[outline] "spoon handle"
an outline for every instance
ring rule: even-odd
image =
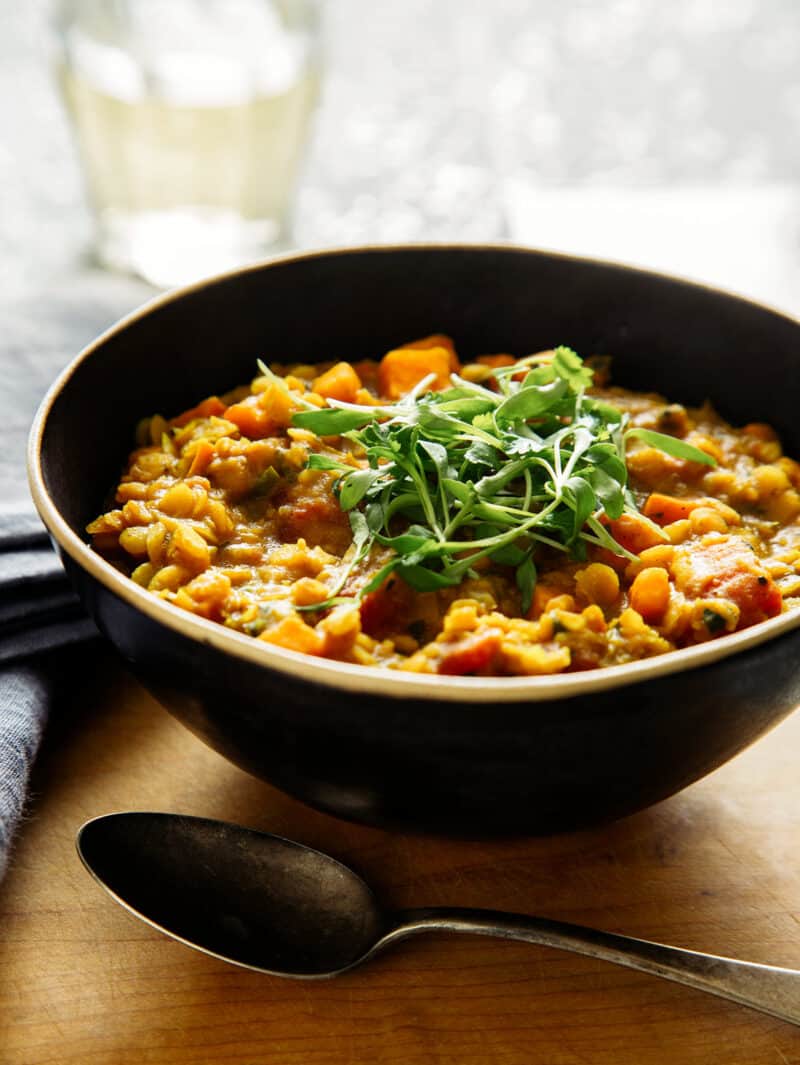
[[[409,909],[395,915],[396,922],[379,943],[381,948],[399,939],[422,932],[454,932],[517,940],[578,953],[655,975],[740,1003],[800,1026],[800,971],[706,954],[553,920],[488,910],[460,908]]]

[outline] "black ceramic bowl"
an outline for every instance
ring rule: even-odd
[[[128,454],[137,419],[158,410],[168,415],[253,377],[256,357],[285,361],[375,357],[410,338],[438,331],[453,334],[462,357],[499,349],[521,354],[565,342],[581,352],[613,353],[615,382],[697,405],[708,397],[734,424],[766,419],[781,431],[788,453],[800,454],[797,383],[800,378],[800,323],[749,301],[694,284],[617,265],[504,246],[409,246],[300,254],[230,274],[158,298],[111,329],[76,357],[45,398],[31,433],[30,470],[34,499],[88,610],[146,685],[194,732],[237,764],[318,808],[364,822],[457,833],[549,832],[618,817],[664,798],[713,770],[782,719],[800,700],[800,610],[715,642],[605,671],[540,678],[454,678],[404,674],[320,660],[266,645],[174,608],[134,585],[89,549],[83,527],[98,513]]]

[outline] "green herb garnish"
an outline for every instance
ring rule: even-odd
[[[273,466],[268,466],[262,473],[257,476],[249,494],[253,498],[262,498],[268,496],[280,482],[281,479],[279,474]]]
[[[707,630],[711,634],[715,634],[723,630],[726,626],[726,620],[724,616],[710,609],[707,608],[703,610],[703,622]]]
[[[321,436],[344,436],[361,447],[369,465],[358,469],[321,454],[310,455],[308,468],[338,471],[335,489],[342,509],[349,512],[355,538],[350,561],[331,598],[313,609],[330,606],[357,562],[366,557],[375,541],[392,549],[395,555],[361,588],[360,596],[377,589],[393,571],[420,592],[458,585],[484,557],[514,569],[524,612],[529,609],[536,581],[535,554],[540,544],[585,559],[587,544],[604,547],[621,556],[634,558],[615,540],[600,520],[638,512],[627,485],[626,442],[634,437],[679,458],[714,466],[714,459],[678,438],[628,425],[627,415],[587,394],[593,371],[568,347],[558,347],[552,356],[532,356],[491,372],[497,391],[452,375],[453,388],[429,393],[430,376],[396,404],[364,406],[330,400],[327,408],[298,412],[292,422]]]

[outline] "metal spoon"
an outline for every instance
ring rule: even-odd
[[[116,900],[138,917],[181,942],[223,960],[268,974],[309,979],[335,976],[367,960],[391,944],[421,932],[459,932],[510,939],[568,950],[657,975],[746,1005],[795,1024],[800,1024],[800,972],[709,955],[541,918],[485,910],[446,908],[386,912],[360,877],[330,856],[288,840],[223,822],[171,814],[134,812],[108,815],[87,822],[78,833],[77,846],[85,866]]]

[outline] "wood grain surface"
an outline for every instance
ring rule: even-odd
[[[797,777],[800,715],[795,715],[728,766],[669,801],[611,826],[546,839],[449,841],[355,826],[312,811],[228,764],[173,720],[136,682],[112,653],[101,651],[92,662],[75,661],[36,770],[31,808],[0,896],[0,1061],[5,1065],[261,1065],[412,1065],[416,1063],[652,1065],[663,1063],[750,1065],[800,1063],[800,1028],[668,982],[570,954],[507,942],[451,937],[412,940],[365,967],[330,982],[304,983],[253,974],[191,951],[132,918],[95,885],[75,856],[74,833],[87,818],[120,809],[161,809],[233,820],[306,841],[359,868],[390,904],[490,906],[551,916],[707,951],[800,968],[800,782]]]

